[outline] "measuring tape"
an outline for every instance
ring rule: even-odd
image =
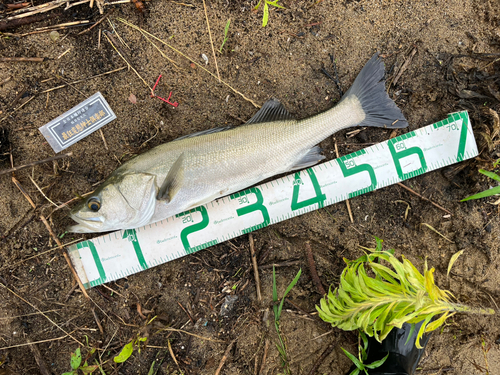
[[[121,278],[173,260],[236,237],[267,226],[413,177],[477,156],[478,152],[468,115],[466,111],[448,115],[447,119],[339,158],[217,200],[158,222],[140,228],[118,231],[72,245],[68,249],[71,260],[84,286],[88,288]]]

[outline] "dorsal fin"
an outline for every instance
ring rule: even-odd
[[[174,140],[175,141],[182,140],[182,139],[195,137],[210,134],[220,132],[228,130],[232,128],[232,126],[227,126],[225,127],[219,127],[201,131],[195,133],[182,136]]]
[[[294,120],[294,118],[277,99],[271,99],[266,101],[262,107],[251,119],[247,121],[245,125],[250,124],[278,121]]]
[[[158,192],[156,199],[159,200],[165,200],[167,203],[171,201],[175,195],[180,189],[182,185],[184,178],[184,170],[182,166],[184,158],[184,153],[182,153],[174,163],[170,169],[167,175]]]

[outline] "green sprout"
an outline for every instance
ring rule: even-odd
[[[498,194],[500,194],[500,186],[497,186],[479,193],[468,197],[461,200],[461,202],[488,197]],[[493,172],[481,169],[480,168],[479,172],[494,180],[498,182],[500,182],[500,176],[497,174]],[[496,167],[500,161],[500,159],[494,163],[494,167]],[[500,199],[499,202],[500,204]]]
[[[382,241],[376,237],[377,245],[376,249],[362,248],[369,252],[355,261],[344,259],[347,265],[340,276],[340,285],[334,291],[330,290],[317,307],[320,318],[336,327],[345,330],[354,330],[358,329],[381,343],[394,327],[401,328],[404,323],[412,324],[410,336],[414,333],[415,324],[423,322],[417,335],[416,347],[421,349],[420,340],[425,333],[433,331],[443,325],[446,319],[458,312],[464,312],[486,314],[494,314],[494,310],[475,308],[452,302],[453,295],[449,291],[439,289],[434,282],[434,268],[429,269],[425,260],[423,276],[409,260],[402,256],[403,262],[399,261],[392,250],[382,251]],[[376,261],[382,260],[388,263],[390,268]]]
[[[364,362],[367,358],[368,340],[367,336],[361,331],[359,331],[359,335],[362,340],[363,344],[359,343],[358,346],[358,358],[357,358],[343,348],[341,348],[346,355],[355,365],[356,369],[352,371],[349,375],[358,375],[362,370],[367,375],[369,374],[367,370],[370,369],[374,369],[379,367],[388,359],[389,353],[383,358],[379,360],[375,361],[370,364],[365,364]]]
[[[74,353],[71,353],[70,365],[73,371],[63,373],[62,375],[78,375],[79,370],[84,374],[91,374],[100,367],[97,365],[88,365],[86,360],[82,366],[81,364],[82,360],[80,348],[77,348]],[[92,349],[90,355],[94,353],[96,349]]]
[[[137,337],[123,347],[119,354],[113,358],[114,362],[117,363],[121,363],[125,362],[129,359],[133,352],[134,348],[138,348],[138,352],[140,355],[141,349],[140,345],[147,340],[147,337],[141,337],[138,333]]]
[[[280,331],[279,321],[281,314],[285,298],[298,281],[300,277],[301,273],[301,268],[295,277],[286,289],[280,302],[278,298],[276,279],[275,269],[273,265],[273,308],[275,324],[275,328],[280,342],[276,345],[280,355],[282,362],[283,369],[285,374],[290,374],[289,363],[285,343],[281,335],[281,329]]]
[[[224,38],[222,44],[221,44],[219,52],[222,53],[223,48],[225,44],[229,37],[228,36],[228,32],[230,25],[231,19],[228,19],[228,20],[225,27],[224,32]]]
[[[278,8],[285,9],[284,7],[278,4],[279,0],[270,1],[268,0],[263,0],[264,1],[263,18],[262,27],[264,27],[267,25],[269,16],[269,7],[270,5]],[[256,11],[258,10],[262,0],[259,0],[259,2],[255,7],[253,10]]]

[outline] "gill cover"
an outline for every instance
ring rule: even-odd
[[[93,197],[81,203],[72,210],[71,216],[78,224],[67,229],[71,232],[84,233],[107,231],[139,227],[148,224],[154,213],[156,201],[156,195],[155,176],[150,174],[140,173],[130,173],[111,177],[96,192]],[[91,199],[97,200],[100,206],[97,211],[91,209],[92,205],[89,208],[88,201]]]

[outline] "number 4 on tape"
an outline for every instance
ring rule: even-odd
[[[78,275],[87,288],[133,274],[275,223],[384,187],[463,160],[477,156],[478,152],[467,112],[459,112],[450,115],[447,119],[356,152],[273,181],[242,191],[144,227],[116,232],[78,243],[69,247],[69,253]]]

